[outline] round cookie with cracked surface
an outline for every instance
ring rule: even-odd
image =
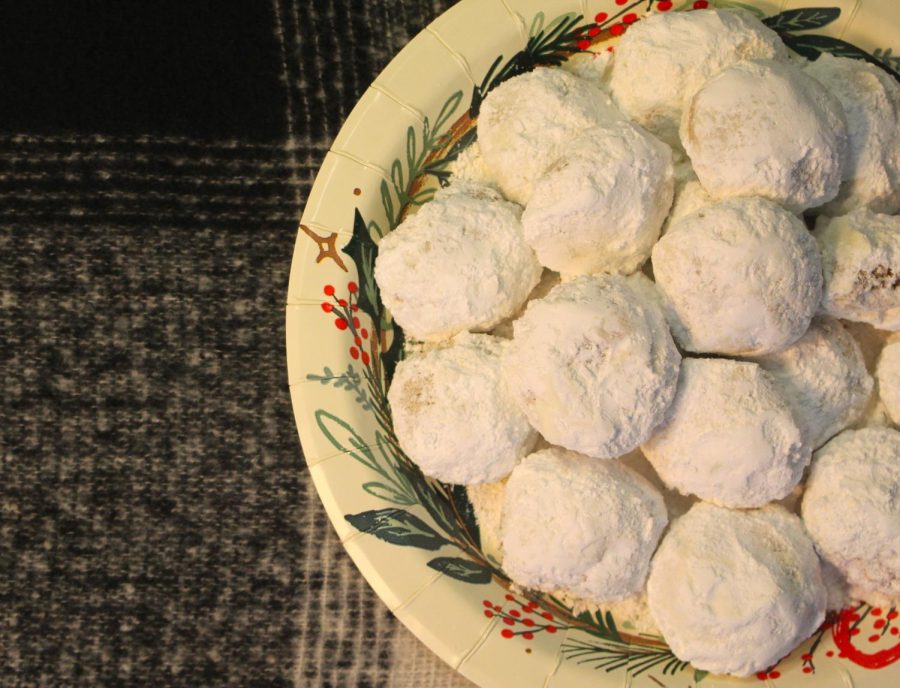
[[[681,140],[702,185],[715,198],[742,196],[762,196],[776,202],[795,213],[824,204],[837,196],[843,175],[848,145],[848,131],[841,104],[821,83],[790,63],[768,60],[740,62],[724,70],[705,83],[696,93],[684,111],[680,131]]]
[[[521,218],[526,240],[535,251],[542,265],[565,275],[605,273],[630,274],[639,269],[649,256],[672,201],[674,178],[671,149],[638,126],[628,122],[620,122],[591,128],[570,142],[562,151],[560,156],[534,184],[534,190]]]
[[[772,376],[787,401],[808,445],[815,449],[855,421],[864,413],[872,393],[873,381],[867,370],[860,346],[840,322],[831,318],[815,318],[808,331],[798,341],[781,351],[753,359]]]
[[[900,431],[885,427],[872,427],[859,430],[848,430],[837,436],[815,453],[802,504],[802,516],[807,529],[825,559],[836,567],[847,579],[854,597],[876,603],[900,601],[900,502]]]
[[[708,9],[701,12],[674,12],[653,14],[632,25],[616,47],[611,73],[610,86],[616,105],[632,119],[671,145],[679,145],[678,131],[683,109],[692,96],[708,79],[727,67],[741,60],[756,58],[787,59],[787,51],[777,34],[748,12]]]
[[[822,286],[821,258],[816,243],[800,219],[764,198],[733,198],[704,206],[675,220],[652,250],[652,266],[667,318],[678,343],[688,351],[750,356],[777,351],[794,342],[806,331],[820,301]]]
[[[642,447],[643,452],[666,485],[685,494],[693,494],[705,500],[734,508],[758,507],[787,495],[799,482],[811,455],[787,403],[768,374],[755,363],[716,359],[685,358],[682,363],[677,392],[667,415],[668,419]]]
[[[625,119],[623,114],[614,107],[609,97],[593,84],[561,69],[549,67],[538,67],[532,71],[509,79],[490,91],[481,104],[478,117],[478,140],[484,162],[505,196],[512,201],[525,205],[531,197],[534,183],[559,156],[564,146],[586,129],[598,124]]]
[[[865,61],[822,53],[819,58],[804,67],[805,71],[823,84],[842,104],[848,126],[849,142],[843,180],[837,196],[818,210],[829,215],[840,215],[864,206],[877,213],[896,213],[900,208],[900,85],[884,70]]]
[[[383,302],[409,336],[426,341],[440,341],[466,330],[485,331],[514,314],[522,305],[540,278],[541,268],[533,252],[525,242],[520,221],[521,208],[503,200],[495,190],[470,184],[458,183],[439,191],[434,198],[380,240],[374,271]]]
[[[699,669],[745,677],[772,666],[816,630],[825,617],[826,591],[815,549],[799,518],[774,505],[757,510],[733,510],[701,502],[673,523],[654,556],[648,581],[648,600],[651,612],[674,654]]]
[[[838,318],[868,323],[879,329],[895,331],[900,330],[900,217],[877,213],[861,208],[846,215],[833,218],[819,216],[813,234],[821,250],[824,281],[821,311]]]
[[[545,298],[530,302],[523,316],[515,321],[513,342],[503,364],[503,373],[515,398],[533,426],[552,444],[600,458],[614,458],[629,452],[650,436],[653,429],[662,421],[676,390],[680,357],[658,305],[654,301],[655,286],[643,275],[637,274],[627,278],[616,275],[578,277],[553,288]]]
[[[649,482],[617,461],[602,461],[556,447],[529,454],[513,471],[506,485],[502,514],[502,542],[505,572],[519,585],[551,592],[564,591],[593,602],[623,599],[640,591],[644,583],[652,554],[668,519],[662,496]]]
[[[451,346],[434,349],[398,362],[388,394],[393,420],[393,426],[402,449],[427,475],[449,483],[466,484],[496,482],[509,474],[515,464],[533,448],[537,435],[510,395],[501,376],[501,357],[510,342],[493,336],[464,333],[454,338]]]

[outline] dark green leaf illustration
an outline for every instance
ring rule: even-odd
[[[345,519],[358,530],[365,532],[387,542],[397,545],[414,547],[434,551],[450,542],[442,537],[430,526],[416,516],[404,510],[388,508],[368,511],[353,515],[345,515]]]
[[[694,682],[699,683],[703,681],[710,672],[698,669],[694,669]]]
[[[428,566],[454,579],[469,583],[478,584],[484,584],[489,583],[492,579],[492,572],[491,568],[466,559],[451,557],[438,557],[428,562]]]
[[[426,478],[419,472],[420,478],[411,480],[419,504],[424,507],[440,528],[446,532],[458,536],[460,528],[453,510],[444,494],[437,489],[436,485]]]
[[[653,668],[658,668],[665,675],[672,675],[678,673],[688,667],[689,663],[678,659],[666,645],[641,645],[616,642],[604,642],[600,640],[588,642],[576,639],[567,639],[561,649],[563,656],[608,672],[624,669],[632,676],[637,676]]]
[[[884,70],[900,82],[900,75],[886,64],[858,47],[837,38],[829,36],[810,34],[797,35],[783,34],[782,39],[791,50],[811,60],[815,60],[824,52],[840,57],[845,57],[864,60]]]
[[[362,487],[365,491],[374,496],[389,502],[403,506],[415,505],[415,501],[396,488],[377,481],[363,483]]]
[[[872,54],[876,59],[885,64],[892,69],[896,71],[900,70],[900,56],[895,56],[891,48],[880,49],[882,48],[877,48],[873,50]]]
[[[503,56],[498,56],[487,72],[481,83],[474,88],[469,111],[473,118],[477,117],[484,97],[494,88],[508,79],[533,70],[537,66],[559,66],[572,54],[579,51],[578,42],[581,38],[580,29],[588,28],[578,26],[583,16],[571,13],[558,17],[545,28],[543,14],[539,13],[534,19],[531,28],[532,32],[523,50],[515,54],[501,67]]]
[[[388,350],[381,353],[381,362],[384,372],[384,384],[389,385],[397,362],[401,355],[404,339],[401,331],[388,316],[380,298],[380,292],[374,277],[374,264],[377,253],[377,247],[368,227],[357,208],[354,213],[354,224],[352,237],[344,250],[353,260],[357,267],[359,283],[358,302],[359,308],[370,316],[377,330],[378,341],[381,341],[381,334],[389,330],[393,332],[392,342]]]
[[[799,31],[821,28],[838,19],[841,13],[840,8],[830,7],[820,7],[816,8],[807,8],[788,10],[763,19],[763,23],[776,32]]]
[[[450,496],[453,507],[461,520],[471,540],[476,547],[481,548],[480,531],[475,514],[474,507],[469,499],[467,489],[462,485],[454,485],[450,491]]]
[[[578,615],[576,618],[586,624],[586,631],[598,637],[616,642],[623,642],[610,612],[606,612],[605,616],[600,610],[594,613],[586,611]]]

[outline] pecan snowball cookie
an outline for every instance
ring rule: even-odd
[[[530,199],[534,181],[559,157],[563,147],[585,129],[597,124],[624,119],[623,115],[613,106],[609,97],[591,83],[558,68],[539,67],[532,71],[507,80],[491,91],[481,104],[478,117],[478,139],[484,162],[506,197],[523,205]]]
[[[823,52],[819,58],[805,66],[805,71],[819,81],[840,100],[845,114],[849,133],[849,147],[843,180],[837,197],[820,209],[830,215],[840,215],[859,207],[866,207],[879,213],[896,213],[900,208],[900,85],[882,69],[861,60],[834,56]]]
[[[708,78],[740,60],[756,58],[787,58],[787,50],[777,35],[748,12],[709,9],[702,12],[677,12],[653,14],[632,25],[616,47],[610,83],[614,101],[628,116],[670,144],[678,145],[678,128],[684,106]]]
[[[640,590],[644,583],[652,554],[668,519],[662,496],[649,482],[617,461],[600,461],[560,448],[554,447],[531,454],[515,467],[506,485],[501,524],[504,571],[520,586],[552,592],[564,591],[592,602],[622,599]]]
[[[535,182],[533,193],[521,218],[526,240],[535,251],[542,265],[566,275],[592,274],[602,272],[629,274],[636,271],[648,258],[672,201],[674,178],[671,149],[635,124],[620,122],[589,129],[562,149],[560,158]]]
[[[501,355],[510,342],[492,336],[464,333],[455,338],[451,346],[432,350],[403,360],[398,364],[388,394],[396,435],[403,450],[427,475],[449,483],[462,484],[494,482],[508,475],[515,463],[531,451],[538,436],[509,394],[501,377]]]
[[[816,630],[825,617],[826,591],[817,554],[799,518],[774,505],[751,511],[732,510],[701,502],[692,507],[687,514],[673,521],[652,562],[648,583],[648,602],[654,618],[675,655],[699,669],[745,677],[772,666]]]
[[[900,491],[900,432],[891,428],[874,427],[858,430],[848,430],[837,436],[815,454],[802,504],[802,518],[821,555],[846,577],[853,597],[879,603],[885,600],[900,600],[900,500],[897,496]]]
[[[813,234],[821,250],[825,282],[821,310],[832,316],[848,320],[866,322],[880,329],[895,331],[900,329],[900,217],[874,213],[865,209],[859,209],[847,215],[834,218],[819,217]]]
[[[464,330],[487,330],[518,311],[540,278],[541,268],[533,252],[525,243],[521,228],[519,207],[500,199],[499,194],[487,188],[458,183],[435,194],[434,200],[424,205],[380,241],[374,272],[384,304],[389,308],[398,324],[413,338],[438,342]]]
[[[798,341],[784,350],[755,359],[774,379],[788,404],[807,444],[815,449],[859,418],[865,411],[873,389],[873,380],[867,371],[862,351],[856,341],[840,322],[830,318],[819,318],[814,320],[809,329]]]
[[[705,83],[693,97],[683,116],[680,132],[682,142],[702,185],[715,198],[738,196],[764,196],[797,213],[823,204],[836,196],[842,179],[848,142],[848,132],[841,104],[824,86],[792,64],[768,60],[742,62],[726,69]]]
[[[548,442],[598,458],[616,458],[637,447],[661,421],[675,393],[680,357],[658,306],[653,301],[653,284],[640,274],[627,278],[619,276],[579,277],[555,287],[545,298],[530,302],[523,316],[515,321],[513,342],[503,361],[503,372],[513,396],[532,424]]]
[[[876,371],[880,398],[890,418],[894,424],[900,426],[900,335],[894,335],[881,352]]]
[[[807,329],[821,299],[822,279],[821,259],[816,244],[800,219],[770,201],[760,198],[735,198],[708,205],[673,222],[652,251],[652,266],[673,334],[681,346],[688,351],[743,355],[757,355],[779,350],[797,340]]]
[[[786,496],[800,480],[811,454],[785,400],[770,377],[755,363],[716,359],[684,359],[682,363],[678,388],[666,422],[641,449],[666,485],[685,494],[693,494],[708,501],[735,508],[757,507]]]

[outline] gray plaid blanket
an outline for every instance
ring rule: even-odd
[[[450,4],[445,0],[278,0],[256,3],[209,3],[186,0],[180,3],[24,3],[6,9],[0,25],[0,354],[2,361],[0,443],[0,686],[469,686],[409,635],[381,604],[345,555],[309,482],[293,423],[284,365],[283,305],[298,217],[321,159],[349,110],[379,70],[414,34]]]

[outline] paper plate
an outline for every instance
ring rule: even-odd
[[[681,688],[771,684],[786,688],[900,687],[900,621],[892,610],[861,605],[832,616],[816,634],[775,667],[746,680],[707,674],[676,658],[661,638],[644,635],[611,613],[574,615],[551,596],[526,597],[509,592],[509,582],[482,542],[465,490],[426,480],[399,450],[392,429],[385,388],[403,346],[403,336],[380,301],[372,270],[379,239],[396,226],[409,206],[426,202],[448,174],[448,164],[473,138],[479,102],[500,81],[542,64],[557,64],[579,50],[604,51],[648,11],[701,11],[706,7],[743,7],[765,17],[793,48],[808,56],[822,50],[851,54],[862,50],[898,70],[900,59],[892,54],[900,24],[900,3],[895,0],[828,0],[671,2],[662,0],[463,0],[417,35],[375,80],[351,113],[324,160],[305,207],[294,252],[286,311],[288,373],[294,412],[309,470],[330,518],[350,556],[390,610],[442,659],[480,686],[500,688],[613,687]]]

